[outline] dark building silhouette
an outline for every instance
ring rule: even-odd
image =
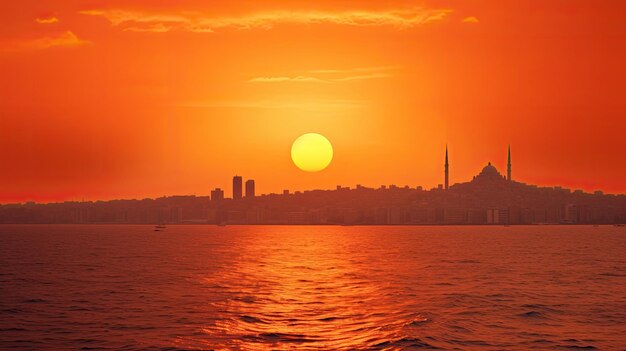
[[[221,188],[217,188],[211,191],[211,197],[210,195],[211,200],[217,201],[218,200],[223,200],[224,198],[224,192]]]
[[[483,184],[487,185],[492,186],[500,185],[500,181],[505,179],[493,165],[489,162],[481,171],[478,175],[474,177],[471,183],[479,184]]]
[[[211,196],[173,196],[154,199],[83,202],[68,201],[61,203],[39,204],[32,202],[20,204],[0,204],[0,223],[187,223],[232,224],[286,224],[401,225],[506,225],[529,224],[606,224],[623,225],[626,221],[626,195],[606,194],[599,190],[591,193],[559,187],[543,187],[512,180],[510,147],[508,151],[507,173],[503,176],[490,162],[468,182],[450,184],[448,154],[446,146],[445,169],[445,183],[431,190],[415,187],[392,185],[370,188],[359,184],[354,188],[339,186],[332,190],[312,190],[256,195],[253,180],[246,181],[246,198],[241,197],[241,176],[233,177],[233,197],[240,200],[224,199],[224,190],[217,188],[211,191]]]
[[[255,197],[255,181],[252,179],[250,179],[245,182],[245,197],[247,198],[251,198]]]
[[[512,176],[511,175],[512,171],[511,162],[511,157],[510,144],[508,147],[508,153],[507,170],[507,180],[510,181],[512,180]]]
[[[445,162],[445,166],[444,164],[445,170],[445,186],[444,184],[446,191],[449,187],[449,172],[448,153],[448,148],[446,144]]]
[[[242,177],[240,176],[234,176],[233,178],[233,182],[232,187],[233,185],[232,195],[233,199],[237,200],[242,198]]]

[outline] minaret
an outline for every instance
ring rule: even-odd
[[[449,172],[448,153],[448,149],[446,144],[445,164],[445,189],[447,190],[449,186]]]
[[[507,171],[507,180],[510,181],[512,180],[511,173],[511,157],[510,144],[508,147],[508,154]]]

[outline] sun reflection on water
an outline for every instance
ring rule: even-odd
[[[403,337],[398,332],[411,316],[389,313],[389,304],[398,304],[382,285],[371,278],[378,273],[367,263],[368,257],[354,248],[350,239],[343,236],[333,240],[318,240],[313,237],[296,236],[271,244],[257,245],[253,242],[246,242],[240,254],[247,256],[248,260],[240,260],[218,275],[205,278],[207,284],[215,287],[222,299],[213,303],[215,308],[223,312],[223,317],[204,330],[207,334],[220,336],[220,344],[217,348],[251,350],[299,349],[326,349],[343,350],[367,347],[379,349],[392,349],[385,346],[389,341]]]

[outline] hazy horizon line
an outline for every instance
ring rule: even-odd
[[[391,189],[423,191],[425,192],[434,191],[447,191],[438,187],[441,183],[434,187],[428,188],[421,186],[416,186],[389,184],[383,184],[376,187],[366,186],[358,183],[353,186],[348,186],[338,185],[334,188],[324,188],[296,190],[284,189],[289,191],[288,195],[281,192],[272,192],[255,195],[254,198],[275,195],[280,196],[302,194],[317,191],[359,190],[393,190]],[[174,194],[140,198],[138,197],[118,198],[82,200],[73,199],[60,201],[40,202],[32,200],[27,200],[19,202],[0,202],[0,206],[9,205],[21,205],[32,204],[41,205],[71,203],[89,203],[119,201],[131,201],[154,200],[163,198],[180,197],[208,197],[210,200],[210,192],[204,195],[190,194]],[[537,189],[554,189],[569,190],[573,193],[578,191],[582,194],[594,195],[599,192],[603,195],[608,196],[626,196],[626,193],[608,193],[600,189],[590,191],[582,189],[575,189],[566,187],[559,185],[547,185],[543,186],[516,181],[516,179],[511,181],[524,185],[537,187]],[[450,185],[451,190],[455,185],[470,183],[471,181],[459,182]],[[221,200],[233,200],[233,197],[225,197]],[[217,187],[210,190],[218,189],[225,191],[228,189]],[[242,199],[246,199],[245,195]]]

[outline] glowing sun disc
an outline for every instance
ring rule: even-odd
[[[317,172],[326,168],[332,160],[333,156],[333,149],[329,140],[321,134],[315,133],[306,133],[297,138],[292,144],[291,153],[292,160],[297,167],[304,171],[311,172]]]

